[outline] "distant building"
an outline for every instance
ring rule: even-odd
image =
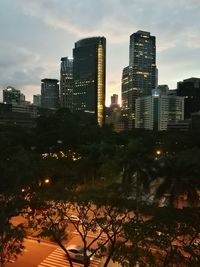
[[[111,97],[111,106],[114,105],[118,105],[118,95],[117,94],[113,94]]]
[[[118,99],[118,95],[117,94],[113,94],[111,97],[111,102],[110,107],[112,110],[116,108],[119,108]]]
[[[177,96],[184,96],[185,98],[185,117],[186,119],[191,117],[191,114],[200,111],[200,78],[189,78],[177,83]]]
[[[192,130],[196,131],[200,131],[200,112],[196,112],[198,113],[192,113],[191,116],[191,126]]]
[[[139,97],[136,101],[136,123],[135,127],[148,130],[156,130],[160,131],[167,130],[168,124],[172,122],[175,123],[184,120],[184,97],[177,97],[173,96],[161,95],[159,89],[155,89],[157,90],[152,90],[152,96]]]
[[[33,95],[33,105],[37,106],[38,107],[42,106],[41,105],[41,95],[39,94],[35,95]]]
[[[57,109],[59,106],[59,86],[58,82],[60,82],[56,79],[44,79],[42,80],[41,81],[41,106],[42,108],[53,109]]]
[[[24,127],[32,128],[36,126],[35,118],[37,117],[38,113],[37,107],[32,105],[26,105],[8,104],[0,103],[0,125],[8,125]]]
[[[168,95],[169,89],[168,85],[159,85],[158,84],[157,89],[159,89],[162,95]]]
[[[177,96],[177,89],[169,89],[168,94],[169,95],[173,96]]]
[[[17,104],[19,105],[24,104],[25,100],[25,98],[24,94],[22,94],[20,90],[15,89],[14,87],[8,86],[7,88],[3,90],[3,102],[6,104]]]
[[[69,59],[68,57],[63,57],[61,58],[60,75],[60,105],[61,107],[70,109],[72,112],[73,104],[73,59]]]
[[[149,32],[142,31],[138,31],[130,36],[129,57],[129,66],[123,69],[122,78],[122,109],[124,118],[127,124],[128,129],[134,128],[135,124],[135,103],[136,99],[140,96],[144,96],[151,95],[151,90],[157,86],[158,75],[158,71],[156,67],[156,40],[155,36],[151,36]]]
[[[167,129],[167,130],[174,131],[189,131],[191,128],[191,120],[182,120],[174,122],[172,121],[168,122]]]
[[[116,132],[120,132],[125,130],[124,122],[121,111],[120,107],[116,108],[113,108],[115,109],[110,108],[110,112],[107,112],[106,117],[106,124],[111,125],[113,126],[113,130]]]
[[[93,117],[100,127],[103,125],[105,118],[105,92],[106,70],[106,39],[103,37],[93,37],[89,38],[83,39],[75,43],[75,47],[73,50],[73,56],[74,60],[73,67],[74,89],[73,98],[73,111],[79,113],[85,113],[85,115]]]

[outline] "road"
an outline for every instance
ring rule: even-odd
[[[36,240],[30,239],[26,239],[24,243],[25,248],[22,254],[18,258],[17,260],[11,263],[7,263],[5,267],[70,267],[69,263],[66,258],[65,252],[57,245],[43,240],[42,239],[40,243]],[[82,246],[82,242],[80,236],[76,231],[73,224],[69,224],[69,239],[65,246],[71,245],[72,244]],[[17,225],[20,223],[24,223],[27,221],[22,217],[18,216],[12,218],[12,224]],[[93,258],[90,263],[90,267],[100,267],[103,260]],[[87,240],[88,244],[97,236],[92,233],[88,235]],[[82,263],[73,263],[73,267],[83,267]],[[96,248],[98,242],[95,242],[91,248]]]
[[[57,248],[57,246],[53,244],[40,242],[39,244],[37,241],[33,240],[26,239],[24,244],[25,248],[23,254],[19,256],[17,260],[16,261],[12,263],[6,264],[6,267],[35,267],[39,265],[45,258]]]
[[[26,239],[24,244],[25,248],[23,254],[18,257],[18,259],[14,262],[6,264],[5,267],[70,267],[69,263],[66,259],[66,258],[65,254],[61,248],[54,244],[42,241],[38,244],[37,240]],[[91,260],[90,267],[99,267],[101,263],[102,262],[98,259],[93,259],[95,260]],[[82,267],[84,266],[80,263],[73,263],[74,267]],[[74,238],[72,238],[69,243],[73,243]],[[79,242],[78,241],[77,239],[75,243]]]

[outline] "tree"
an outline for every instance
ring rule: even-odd
[[[31,183],[38,179],[38,169],[37,171],[38,156],[31,152],[25,149],[21,146],[14,146],[12,147],[8,147],[0,152],[0,170],[1,174],[0,181],[0,193],[4,194],[10,194],[22,192],[21,191],[22,188],[30,186]]]
[[[179,153],[175,155],[171,155],[167,156],[161,160],[160,171],[159,175],[164,177],[164,181],[158,188],[156,196],[158,199],[166,193],[170,195],[170,204],[172,207],[175,203],[176,208],[179,205],[178,200],[179,202],[179,197],[185,195],[190,203],[192,205],[197,204],[199,200],[198,191],[200,188],[199,168],[200,164],[200,150],[197,149],[187,150]]]
[[[142,191],[143,192],[145,188],[148,188],[149,183],[153,180],[154,172],[153,174],[154,166],[153,167],[154,162],[153,155],[151,146],[144,146],[143,139],[139,139],[133,140],[126,146],[122,146],[121,151],[119,151],[119,165],[122,166],[122,184],[124,195],[127,197],[134,197],[138,203],[141,202]]]
[[[10,222],[11,217],[15,214],[17,209],[21,210],[21,206],[22,202],[15,198],[10,198],[12,197],[7,198],[1,195],[0,200],[0,219],[1,217],[0,224],[0,263],[3,267],[5,263],[17,258],[17,257],[22,251],[24,247],[23,245],[23,241],[25,236],[25,232],[24,227],[22,224],[15,226]]]
[[[51,201],[47,203],[48,213],[32,218],[32,227],[41,230],[39,236],[49,236],[61,247],[66,254],[71,266],[72,267],[73,263],[67,250],[64,245],[67,239],[69,223],[73,225],[82,245],[84,253],[84,266],[88,266],[88,259],[87,252],[88,250],[92,252],[91,256],[94,255],[98,258],[106,257],[106,259],[103,266],[106,267],[112,258],[116,257],[117,251],[119,251],[119,244],[126,243],[127,239],[123,238],[123,228],[129,219],[129,213],[125,212],[125,209],[120,208],[113,205],[97,205],[90,201],[75,201],[69,202],[60,200],[58,201]],[[79,221],[74,221],[70,216],[73,212],[79,219]],[[93,239],[89,238],[91,234],[93,234]]]
[[[184,209],[184,210],[169,208],[154,209],[154,214],[151,219],[145,222],[145,238],[144,242],[146,246],[150,248],[149,254],[154,261],[154,264],[151,266],[183,266],[187,267],[192,266],[199,266],[200,260],[200,245],[195,245],[194,241],[199,237],[200,229],[198,220],[200,209]],[[149,261],[150,257],[145,260]]]

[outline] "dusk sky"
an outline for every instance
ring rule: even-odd
[[[171,89],[175,88],[178,81],[191,77],[200,77],[200,0],[95,0],[0,0],[0,99],[2,99],[2,90],[9,85],[21,90],[26,96],[26,100],[32,100],[32,95],[40,92],[40,79],[45,78],[59,78],[60,58],[66,56],[72,57],[72,50],[76,41],[83,38],[94,36],[105,36],[107,41],[107,80],[106,95],[108,104],[113,93],[121,94],[121,81],[122,69],[128,65],[129,36],[138,30],[148,31],[156,37],[157,49],[157,65],[159,72],[159,84],[168,84]]]

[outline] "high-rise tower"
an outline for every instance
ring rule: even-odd
[[[61,107],[68,108],[72,111],[73,99],[73,59],[69,59],[68,57],[63,57],[61,58],[60,75],[60,103]]]
[[[73,98],[73,108],[74,112],[82,112],[90,114],[94,117],[100,127],[104,123],[105,111],[105,91],[106,69],[106,41],[105,37],[92,37],[90,38],[83,39],[75,43],[75,47],[73,50],[73,56],[74,60],[73,67],[74,89]]]
[[[41,106],[42,108],[53,109],[57,109],[59,106],[59,86],[58,82],[60,82],[56,79],[42,79],[41,82]]]
[[[128,124],[128,128],[134,127],[135,121],[135,103],[136,99],[140,96],[144,96],[151,95],[151,90],[157,87],[157,82],[156,56],[156,41],[155,36],[151,36],[149,32],[143,31],[138,31],[130,36],[129,55],[129,66],[123,69],[122,80],[122,106],[123,114]]]
[[[200,78],[196,78],[192,77],[193,78],[186,79],[182,81],[177,83],[177,96],[181,96],[185,97],[185,117],[186,119],[191,118],[192,113],[196,113],[196,112],[200,111]]]

